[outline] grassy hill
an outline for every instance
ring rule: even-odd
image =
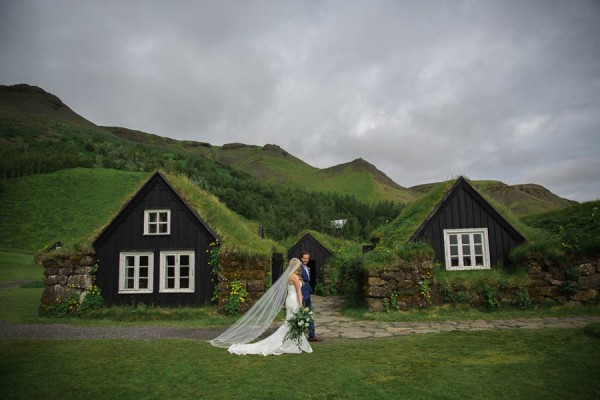
[[[585,255],[589,255],[596,256],[600,255],[600,201],[597,200],[573,205],[562,209],[529,216],[522,218],[523,222],[529,226],[543,230],[556,237],[558,242],[563,249],[569,252]]]
[[[106,127],[116,135],[130,142],[154,144],[172,149],[176,148],[226,164],[263,180],[291,187],[301,187],[307,190],[314,190],[354,196],[361,201],[372,202],[387,200],[406,204],[419,198],[419,193],[400,186],[371,164],[361,159],[324,169],[315,168],[276,145],[270,144],[260,146],[237,143],[231,143],[220,146],[213,146],[205,142],[180,141],[122,128]]]
[[[2,184],[0,192],[0,218],[2,225],[0,232],[0,251],[19,251],[31,254],[57,241],[65,243],[79,243],[103,226],[120,207],[125,198],[145,181],[151,175],[147,173],[123,171],[108,169],[91,169],[77,168],[46,174],[36,175],[8,180]]]
[[[331,220],[347,218],[352,221],[347,230],[338,233],[347,238],[367,237],[370,229],[396,216],[402,206],[388,202],[375,202],[366,204],[355,197],[320,191],[318,186],[304,187],[289,187],[259,179],[217,160],[232,162],[237,158],[235,144],[216,150],[207,144],[174,140],[147,133],[120,128],[107,128],[95,126],[74,113],[53,96],[35,87],[20,84],[17,91],[14,87],[0,86],[0,174],[4,179],[28,176],[76,167],[117,169],[127,171],[151,172],[157,169],[187,176],[197,185],[215,195],[237,214],[262,223],[268,236],[278,240],[294,234],[300,229],[328,230]]]
[[[488,196],[495,201],[505,206],[513,213],[518,216],[528,215],[541,213],[559,209],[575,204],[576,202],[562,198],[552,193],[541,185],[531,184],[508,185],[500,181],[486,180],[470,181],[473,186],[481,193]],[[428,192],[433,188],[444,184],[444,182],[424,184],[411,187],[410,189],[423,194]]]

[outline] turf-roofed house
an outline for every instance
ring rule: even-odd
[[[310,253],[310,258],[308,263],[308,267],[310,272],[310,283],[313,288],[316,287],[316,284],[323,281],[324,267],[329,257],[332,257],[332,252],[310,232],[306,232],[290,247],[287,253],[288,259],[301,257],[302,252],[307,251]]]
[[[265,278],[270,267],[273,243],[258,237],[256,229],[227,208],[212,195],[202,190],[187,178],[156,172],[122,207],[115,217],[103,228],[93,243],[99,263],[96,279],[107,305],[144,303],[164,306],[197,305],[209,304],[215,295],[215,286],[218,280],[219,303],[227,294],[229,280],[237,279],[249,290],[249,304],[263,293]],[[217,258],[213,256],[213,251],[218,251],[218,270],[212,266]]]
[[[489,269],[498,264],[508,262],[508,256],[512,249],[525,242],[525,237],[515,229],[508,219],[477,191],[462,175],[456,180],[445,182],[436,186],[426,195],[406,208],[397,219],[385,229],[382,240],[387,243],[419,241],[428,243],[434,249],[434,260],[440,263],[448,270]]]

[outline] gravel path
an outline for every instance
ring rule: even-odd
[[[326,339],[342,339],[346,340],[409,335],[450,331],[472,331],[518,329],[571,328],[580,328],[592,322],[600,322],[600,316],[569,317],[559,318],[528,318],[493,320],[447,321],[431,322],[399,322],[359,321],[343,317],[340,312],[342,300],[334,297],[320,297],[314,296],[313,301],[318,334]],[[80,326],[64,324],[14,324],[0,320],[0,339],[64,340],[99,339],[128,339],[141,340],[176,339],[209,340],[219,335],[226,328],[188,328],[161,326],[130,326],[126,327],[112,326]],[[277,326],[273,326],[265,335],[270,334]]]

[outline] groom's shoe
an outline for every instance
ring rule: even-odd
[[[309,336],[308,341],[311,342],[321,342],[324,340],[320,337],[315,335],[316,336],[310,337]]]

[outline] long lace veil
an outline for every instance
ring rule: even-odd
[[[290,276],[300,267],[301,263],[299,259],[293,258],[284,272],[252,307],[236,322],[219,336],[209,341],[214,346],[226,348],[235,343],[247,343],[253,340],[265,332],[285,302],[287,291],[287,283]]]

